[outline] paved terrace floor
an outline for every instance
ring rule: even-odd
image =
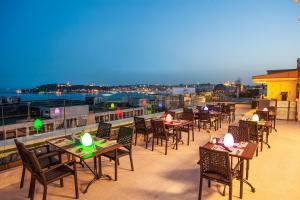
[[[199,166],[196,164],[199,158],[198,153],[198,146],[204,144],[209,140],[209,136],[204,130],[194,132],[196,136],[195,142],[191,142],[189,146],[185,145],[179,145],[179,150],[169,149],[167,157],[163,153],[165,148],[156,146],[156,148],[153,152],[144,148],[144,144],[142,141],[133,149],[135,172],[130,171],[129,158],[125,157],[121,158],[120,163],[118,181],[98,181],[91,186],[87,194],[80,193],[80,199],[86,199],[90,200],[99,199],[130,200],[134,199],[141,200],[150,200],[154,199],[169,200],[190,200],[197,199],[198,195],[199,175]],[[247,185],[244,185],[244,199],[252,200],[269,199],[275,200],[290,199],[300,199],[300,194],[299,190],[300,182],[300,123],[292,121],[278,121],[277,124],[278,133],[273,132],[270,136],[271,149],[264,148],[263,152],[253,159],[250,164],[250,174],[249,181],[256,187],[256,192],[252,193]],[[0,200],[11,200],[26,199],[29,185],[29,173],[27,173],[24,189],[19,189],[19,182],[21,174],[21,168],[20,167],[5,171],[0,173]],[[65,184],[64,188],[60,188],[58,183],[53,183],[48,189],[48,199],[74,199],[74,190],[73,177],[65,178]],[[203,199],[208,200],[217,200],[228,199],[228,188],[224,197],[218,192],[223,190],[223,186],[212,182],[212,186],[209,190],[205,180],[203,191]],[[92,178],[91,173],[85,168],[78,167],[79,190],[81,191]],[[113,176],[113,162],[103,159],[103,172]],[[235,180],[233,184],[233,199],[239,199],[239,182]],[[35,194],[36,199],[41,199],[43,190],[41,185],[37,183]],[[213,134],[218,136],[225,133],[228,125],[224,122],[222,128],[218,132],[213,131]],[[240,110],[240,113],[245,111]]]

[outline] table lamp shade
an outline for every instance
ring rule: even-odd
[[[268,110],[268,108],[266,107],[262,109],[264,110],[263,111],[267,112]]]
[[[232,147],[234,144],[234,139],[231,133],[226,133],[225,137],[224,138],[224,146],[228,147]]]
[[[252,121],[258,122],[259,120],[259,116],[256,114],[255,113],[252,117]]]
[[[81,138],[81,142],[83,146],[91,146],[93,142],[92,136],[88,133],[84,133],[84,134]]]
[[[169,114],[167,114],[166,118],[166,122],[170,122],[168,123],[172,122],[173,119],[171,115]]]
[[[206,105],[203,109],[204,111],[208,111],[209,110],[207,106]]]

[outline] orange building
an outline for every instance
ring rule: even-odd
[[[253,83],[261,84],[265,84],[267,87],[267,93],[266,98],[271,99],[275,99],[278,101],[284,101],[297,102],[298,112],[298,121],[300,118],[300,107],[299,103],[300,85],[300,58],[298,58],[297,63],[297,67],[294,69],[271,70],[268,70],[266,74],[253,76],[252,79]]]

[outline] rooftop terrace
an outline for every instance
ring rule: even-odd
[[[78,174],[80,195],[79,199],[143,199],[176,199],[181,200],[185,199],[189,200],[198,198],[199,179],[199,165],[197,165],[199,158],[199,146],[204,144],[209,141],[209,136],[203,129],[199,132],[195,128],[195,141],[188,146],[186,144],[180,145],[178,150],[169,148],[168,155],[164,155],[164,147],[156,146],[155,151],[145,150],[143,142],[138,142],[138,145],[133,147],[133,158],[135,171],[130,171],[130,163],[127,157],[121,158],[118,173],[118,181],[110,181],[104,180],[94,183],[86,194],[81,193],[88,182],[92,179],[92,175],[86,167],[82,168],[78,165]],[[270,136],[269,141],[272,147],[269,149],[264,146],[264,150],[250,162],[250,170],[249,181],[256,187],[256,192],[252,193],[247,185],[244,185],[244,195],[243,199],[255,200],[262,199],[271,199],[275,200],[290,199],[300,199],[300,194],[298,190],[300,183],[300,158],[298,154],[300,150],[300,123],[293,121],[285,121],[277,120],[277,133],[273,131]],[[19,185],[21,173],[21,166],[7,171],[0,172],[0,189],[1,199],[26,199],[29,187],[29,173],[27,173],[24,189],[20,189]],[[65,183],[64,188],[60,188],[58,183],[53,183],[48,189],[47,199],[74,199],[73,178],[65,178]],[[228,199],[228,187],[224,198],[220,193],[223,189],[223,185],[212,182],[212,187],[208,189],[206,180],[204,181],[203,194],[203,199]],[[102,159],[103,172],[113,176],[114,163],[106,159]],[[214,136],[223,136],[227,131],[228,123],[223,123],[222,128],[217,131],[211,131]],[[233,183],[233,199],[239,199],[239,182],[235,180]],[[43,190],[41,185],[37,183],[35,195],[35,199],[41,199]],[[248,110],[243,109],[238,109],[237,117]],[[185,142],[186,134],[183,134]]]

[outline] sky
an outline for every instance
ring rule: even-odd
[[[64,83],[68,81],[74,84],[93,83],[114,85],[118,84],[155,83],[167,84],[207,82],[216,83],[241,78],[244,83],[251,84],[251,76],[265,73],[266,69],[296,68],[296,59],[300,56],[300,21],[296,21],[300,13],[300,6],[292,0],[117,0],[18,0],[1,0],[0,5],[0,88],[29,88],[48,83]]]

